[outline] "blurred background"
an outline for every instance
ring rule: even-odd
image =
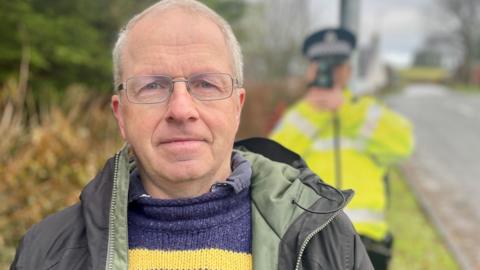
[[[474,199],[480,191],[480,142],[480,0],[356,0],[353,14],[360,44],[355,59],[356,71],[351,87],[357,95],[375,95],[414,122],[417,146],[412,158],[393,172],[388,218],[396,238],[392,269],[480,269],[480,225],[480,213]],[[0,157],[0,269],[7,269],[19,239],[30,226],[49,214],[76,202],[81,189],[122,144],[108,104],[112,93],[111,50],[118,31],[131,16],[156,1],[152,0],[83,0],[79,1],[25,0],[14,1],[0,0]],[[341,5],[349,1],[315,0],[208,0],[202,1],[224,16],[233,26],[244,52],[247,99],[238,138],[267,135],[287,107],[304,93],[306,83],[303,76],[307,62],[301,56],[300,48],[305,36],[319,28],[339,26]]]

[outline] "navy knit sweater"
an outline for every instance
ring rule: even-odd
[[[134,171],[131,176],[129,197],[128,220],[129,255],[129,269],[182,269],[186,270],[201,269],[252,269],[251,248],[251,225],[250,186],[251,168],[250,163],[234,152],[232,156],[232,174],[227,180],[213,185],[210,192],[195,198],[165,200],[155,199],[146,194],[141,183],[138,172]]]

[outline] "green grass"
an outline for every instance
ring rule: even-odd
[[[399,70],[399,75],[401,79],[410,82],[419,82],[417,81],[426,82],[442,82],[448,79],[449,75],[447,71],[441,68],[427,67],[414,67],[410,68]]]
[[[454,89],[466,92],[480,92],[480,85],[472,85],[460,84],[456,84],[458,85],[453,85],[452,88],[454,88]]]
[[[391,203],[387,215],[392,231],[395,237],[394,252],[390,270],[428,270],[432,269],[451,270],[455,270],[460,269],[435,229],[426,217],[402,176],[397,172],[393,172],[391,182]]]

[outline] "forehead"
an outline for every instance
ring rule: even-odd
[[[147,14],[137,22],[133,26],[128,33],[127,42],[123,54],[126,61],[127,67],[132,63],[139,64],[163,64],[174,63],[178,65],[185,64],[189,64],[189,66],[207,65],[224,61],[230,66],[231,59],[229,51],[227,47],[224,35],[218,26],[210,19],[197,13],[187,10],[179,8],[159,11],[153,11]]]

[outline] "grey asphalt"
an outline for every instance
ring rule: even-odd
[[[388,97],[386,103],[409,118],[414,123],[416,143],[416,149],[412,157],[404,166],[410,185],[426,210],[428,215],[437,227],[457,259],[463,270],[480,270],[480,94],[456,92],[442,86],[425,84],[407,86],[402,92]]]

